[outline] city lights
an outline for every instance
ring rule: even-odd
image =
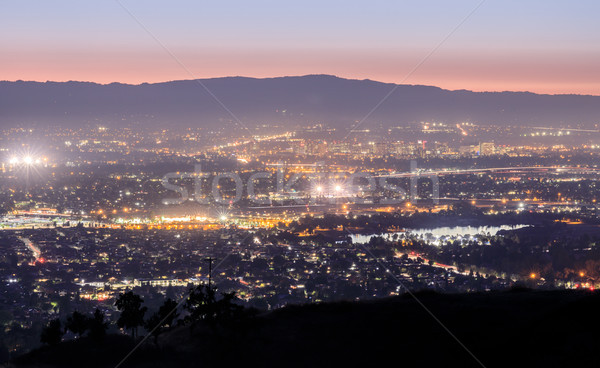
[[[271,145],[257,146],[255,153],[242,152],[257,167],[234,169],[233,174],[244,178],[259,173],[261,180],[253,180],[254,188],[267,204],[254,204],[249,188],[243,188],[241,198],[217,206],[190,200],[178,206],[156,206],[156,199],[166,194],[159,183],[160,177],[135,159],[124,170],[116,166],[113,157],[95,163],[93,153],[122,153],[126,163],[131,149],[121,142],[108,148],[87,143],[83,150],[87,155],[64,153],[65,161],[53,163],[47,174],[34,177],[48,161],[46,157],[35,151],[8,151],[4,167],[5,178],[17,184],[5,191],[7,198],[18,198],[12,211],[5,216],[4,228],[21,232],[22,249],[8,246],[9,251],[20,251],[33,271],[48,270],[60,263],[89,265],[93,272],[73,267],[73,276],[80,277],[80,297],[98,301],[113,298],[125,287],[135,285],[155,288],[202,283],[205,272],[173,275],[171,267],[195,271],[195,255],[227,258],[229,252],[240,252],[248,266],[224,265],[221,275],[240,282],[240,294],[249,304],[255,298],[293,295],[299,303],[317,300],[317,294],[298,293],[323,264],[342,272],[323,271],[324,284],[365,279],[360,264],[347,265],[329,254],[329,238],[339,236],[335,243],[344,244],[344,231],[355,232],[365,239],[351,237],[353,243],[366,243],[377,233],[382,246],[397,248],[395,261],[407,278],[423,278],[427,283],[465,292],[508,288],[522,281],[531,288],[546,287],[593,290],[598,287],[596,271],[583,268],[580,264],[570,265],[575,277],[556,269],[532,272],[526,265],[516,266],[512,278],[502,276],[506,271],[500,268],[487,270],[491,276],[483,276],[442,263],[436,258],[445,253],[454,258],[465,257],[465,246],[498,249],[493,255],[506,262],[516,250],[532,242],[528,224],[499,226],[505,233],[496,233],[489,227],[458,226],[455,234],[435,234],[444,224],[469,223],[475,215],[477,221],[496,223],[527,211],[527,218],[542,218],[552,233],[552,220],[576,229],[587,221],[599,219],[595,176],[600,170],[575,161],[570,167],[562,165],[563,157],[551,166],[522,167],[511,162],[512,158],[488,143],[455,147],[457,151],[424,151],[421,140],[414,152],[390,153],[394,146],[374,142],[352,153],[354,161],[328,161],[314,165],[300,161],[288,163],[282,186],[278,187],[268,161],[260,162],[272,149]],[[476,159],[481,152],[505,161],[496,168],[439,169],[421,166],[415,171],[424,178],[417,182],[424,193],[409,193],[412,173],[399,170],[395,165],[385,166],[387,156],[432,158],[443,163],[466,164]],[[95,264],[112,262],[116,265],[126,264],[134,251],[143,263],[155,268],[152,280],[130,277],[125,281],[121,272],[106,271],[112,282],[95,280]],[[193,197],[205,199],[215,195],[197,182],[199,170],[189,173],[177,172],[170,195]],[[336,247],[335,253],[348,258],[369,258],[361,247]],[[78,251],[71,260],[70,249],[58,247],[65,239],[82,238],[81,244],[96,244],[92,247],[75,246]],[[443,203],[431,201],[436,182],[427,175],[438,175],[439,184],[445,187]],[[382,283],[375,292],[357,290],[362,296],[390,297],[399,291],[387,291]],[[531,151],[513,151],[543,163],[552,158]],[[217,188],[230,199],[237,189],[222,180]],[[381,156],[381,171],[372,173],[371,155]],[[223,145],[215,156],[235,156],[237,151],[226,151],[235,146]],[[546,259],[549,254],[529,252],[525,255],[533,262]],[[269,276],[275,281],[266,292],[264,268],[268,264]],[[173,152],[162,147],[153,153],[168,160]],[[296,269],[295,259],[309,260],[301,274]],[[24,186],[33,194],[42,193],[38,198],[17,192]],[[503,242],[518,230],[520,242]],[[426,259],[420,251],[420,244],[431,245]],[[291,272],[297,277],[289,283],[278,282]],[[487,255],[480,261],[474,259],[474,268],[490,262]],[[220,168],[206,174],[208,181],[219,175]],[[433,228],[417,232],[420,220]],[[104,165],[111,174],[97,175],[98,168]],[[178,264],[159,262],[166,257],[177,260]],[[70,149],[77,150],[82,139],[77,139]],[[367,174],[375,185],[364,185]],[[330,155],[319,145],[321,151],[311,154]],[[384,203],[382,195],[397,202]],[[193,185],[205,190],[200,196]],[[415,229],[403,228],[413,221]],[[277,256],[277,267],[269,264]],[[315,286],[315,290],[323,291],[326,286]],[[527,185],[535,180],[537,188]]]
[[[23,154],[25,155],[16,156],[12,156],[8,159],[8,163],[13,166],[19,165],[26,166],[30,166],[39,165],[45,162],[47,162],[47,158],[45,157],[40,157],[29,154]]]

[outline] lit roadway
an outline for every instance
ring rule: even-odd
[[[379,175],[375,177],[407,177],[420,176],[443,175],[462,175],[484,173],[523,173],[548,172],[553,171],[557,173],[580,172],[578,173],[596,174],[600,172],[600,169],[583,167],[551,166],[531,166],[529,167],[507,167],[493,168],[471,169],[432,170],[397,173],[385,175]]]
[[[38,260],[39,259],[41,254],[41,250],[32,243],[30,239],[23,237],[19,237],[19,241],[20,239],[29,249],[33,254],[36,260]]]

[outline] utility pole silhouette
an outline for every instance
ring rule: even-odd
[[[209,274],[208,283],[208,287],[211,288],[212,272],[212,264],[215,260],[214,258],[210,257],[206,258],[205,261],[209,263]]]

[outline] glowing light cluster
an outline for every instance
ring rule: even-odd
[[[25,155],[21,156],[14,156],[9,159],[9,164],[14,165],[19,165],[19,164],[27,166],[38,165],[47,162],[47,158],[45,157],[35,157],[31,155]]]
[[[327,187],[321,184],[318,184],[313,187],[314,194],[318,195],[319,196],[323,195],[325,192],[329,196],[339,195],[346,191],[346,189],[344,183],[338,182],[334,182],[330,184],[332,185],[327,186]]]

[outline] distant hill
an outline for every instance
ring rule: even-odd
[[[0,126],[12,126],[16,124],[56,124],[68,126],[90,123],[122,124],[136,122],[160,124],[207,125],[235,119],[195,80],[186,80],[152,84],[131,85],[114,83],[106,85],[83,82],[0,82]],[[284,123],[324,122],[349,126],[364,117],[395,85],[366,80],[350,80],[327,75],[309,75],[305,76],[258,79],[241,77],[230,77],[200,80],[215,96],[246,125],[277,122]],[[545,126],[600,123],[600,96],[570,95],[542,95],[518,92],[474,92],[462,90],[451,91],[429,86],[399,85],[392,95],[370,116],[369,121],[391,124],[403,124],[415,121],[440,121],[451,122],[468,121],[486,124],[537,124]]]
[[[289,307],[266,313],[244,323],[214,332],[209,329],[196,329],[192,334],[188,327],[178,327],[162,336],[157,347],[149,340],[124,363],[123,367],[169,367],[190,366],[213,367],[360,367],[481,367],[465,347],[486,367],[598,367],[600,359],[597,353],[600,337],[597,332],[600,324],[597,314],[600,303],[600,294],[596,292],[514,290],[516,291],[469,294],[439,294],[428,292],[418,293],[417,297],[428,310],[407,295],[377,301],[329,303]],[[95,344],[86,338],[36,350],[13,361],[15,367],[114,367],[135,345],[128,337],[111,335],[104,343]],[[449,334],[446,326],[459,341]],[[429,311],[440,321],[434,320]]]
[[[152,84],[131,85],[114,83],[106,85],[81,82],[0,82],[0,126],[10,126],[20,123],[59,124],[68,126],[95,122],[119,124],[130,122],[147,122],[159,124],[206,125],[234,119],[196,80],[186,80]],[[286,77],[261,79],[238,77],[207,79],[200,80],[234,115],[247,125],[278,122],[286,123],[317,122],[339,123],[348,126],[364,117],[396,85],[364,80],[350,80],[327,75],[309,75],[300,77]],[[600,96],[566,95],[542,95],[518,92],[489,92],[450,91],[435,87],[408,85],[399,85],[392,95],[370,116],[369,121],[393,124],[433,120],[451,122],[465,121],[500,124],[538,124],[546,126],[584,123],[589,124],[600,123]]]

